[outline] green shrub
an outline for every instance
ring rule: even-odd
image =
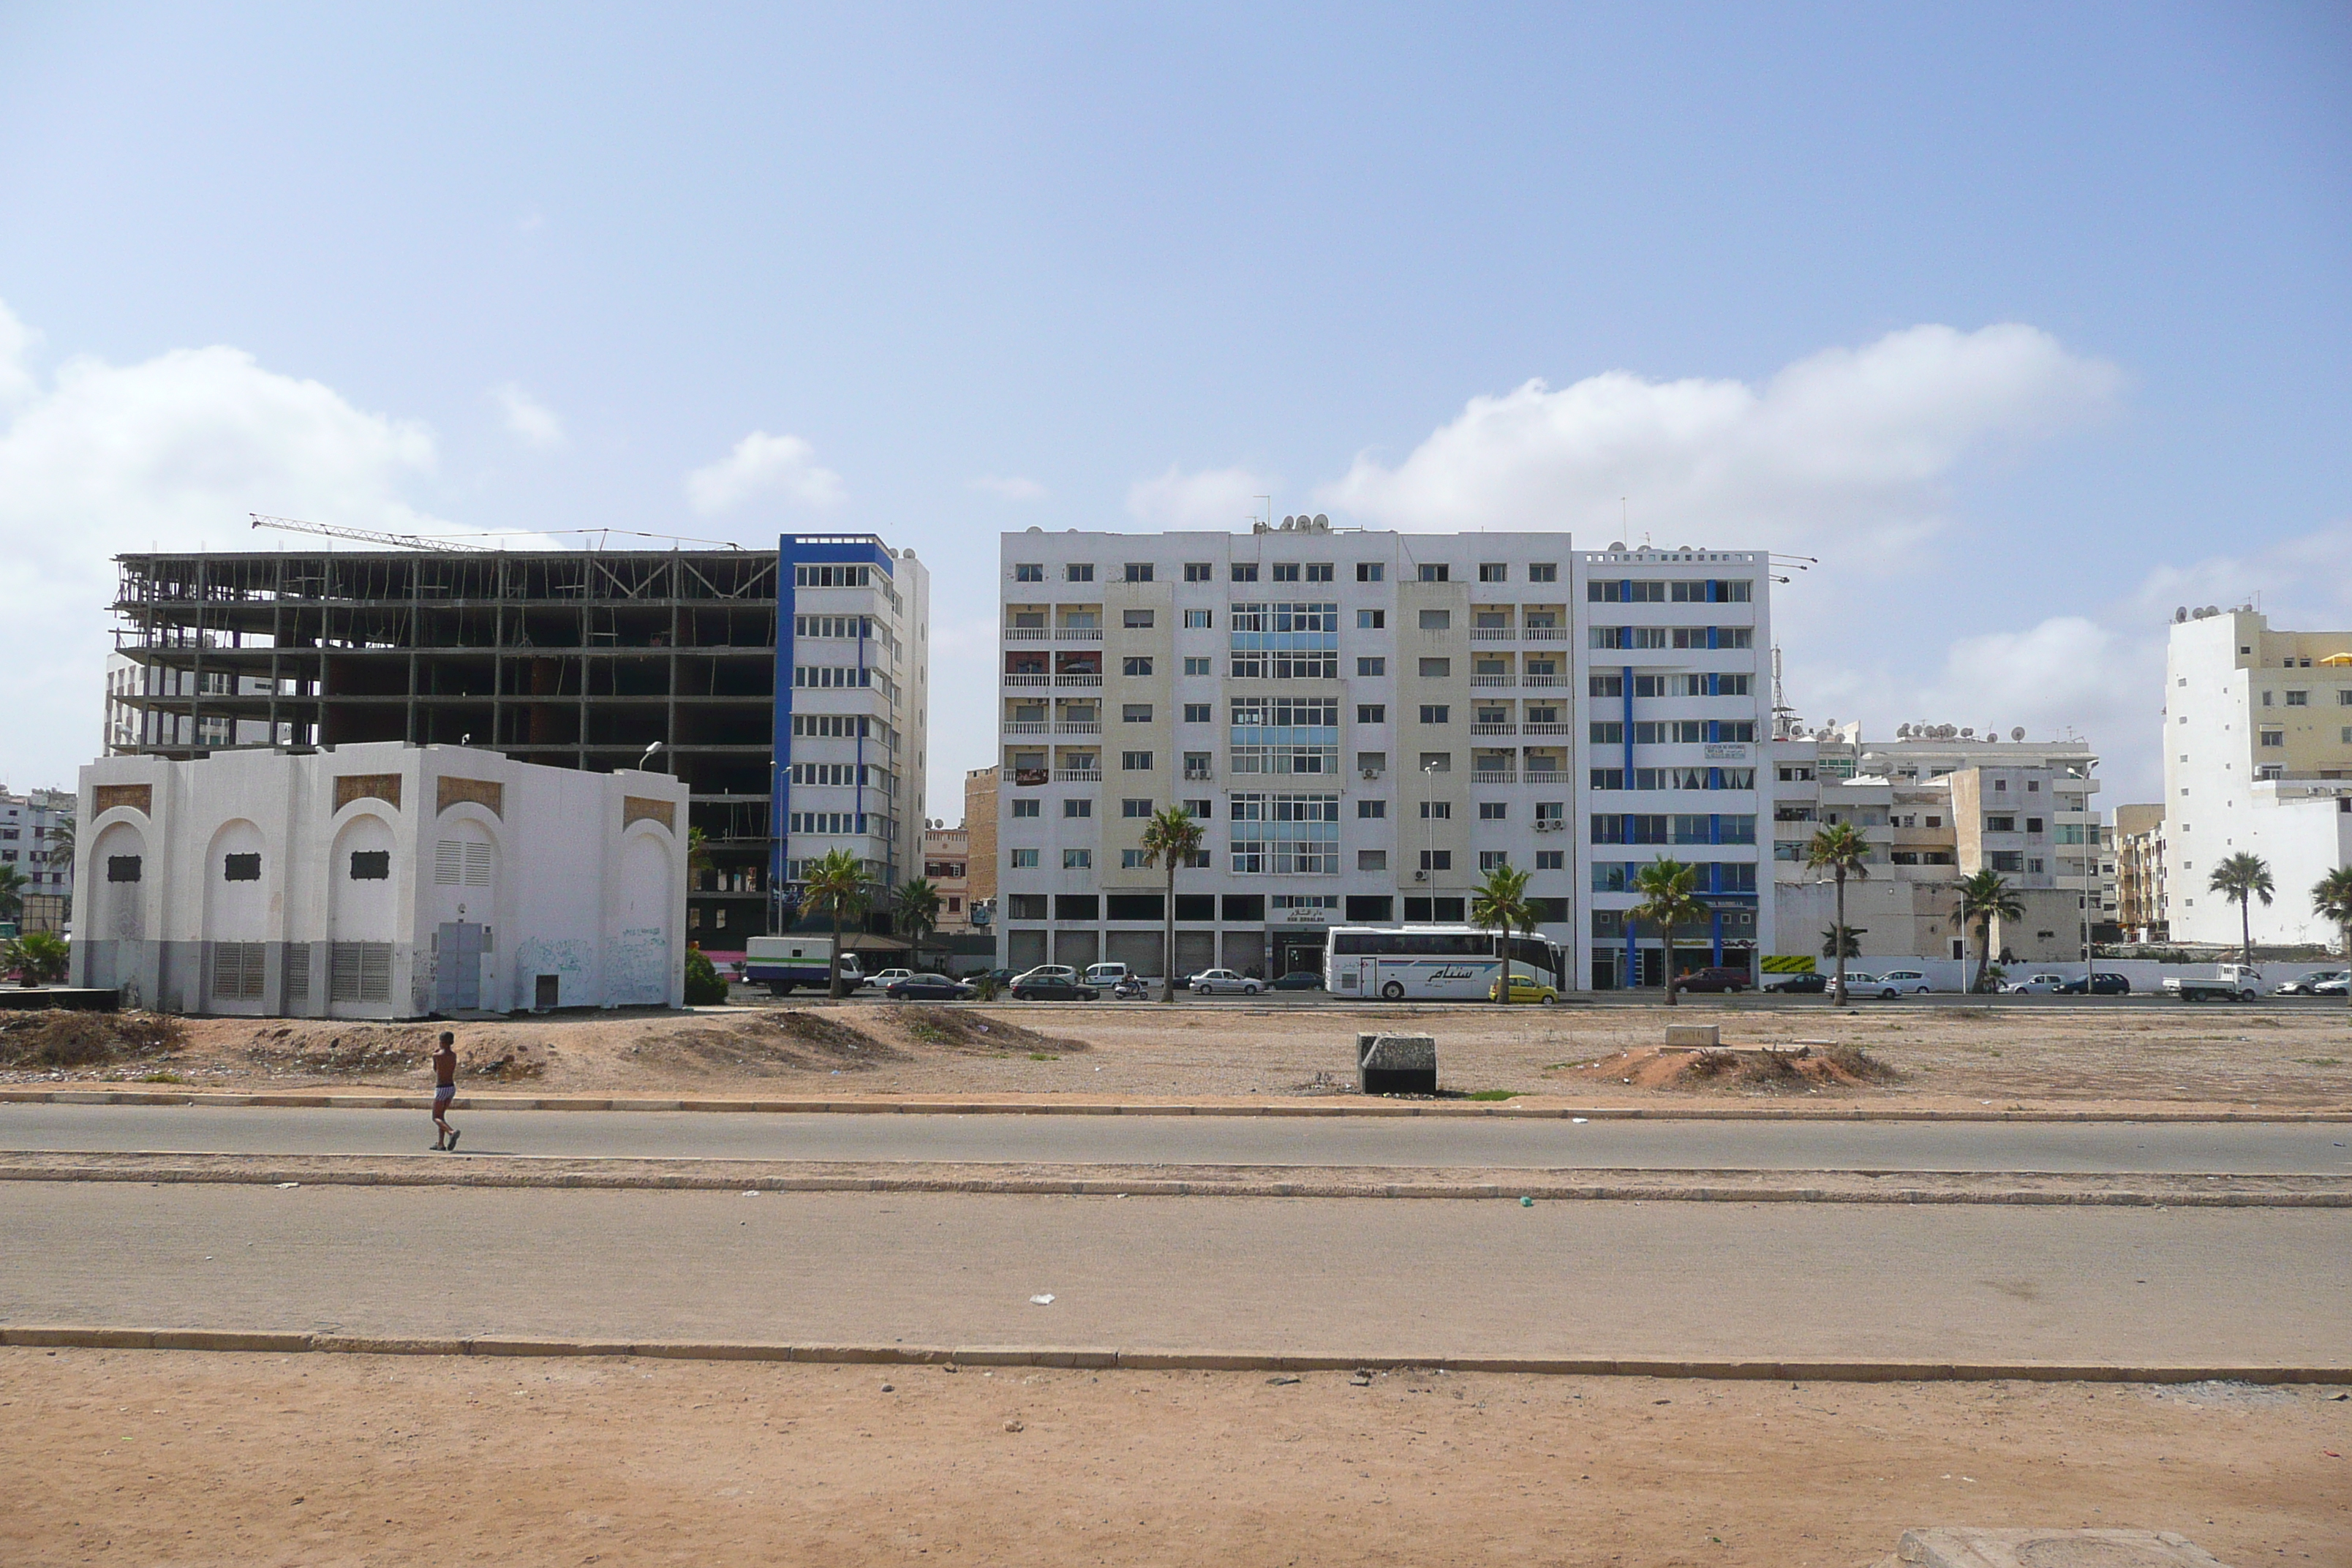
[[[688,1005],[705,1005],[723,1004],[729,999],[728,983],[720,976],[711,960],[698,948],[690,948],[687,953],[684,979],[684,1000]]]

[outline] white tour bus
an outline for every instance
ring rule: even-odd
[[[1429,924],[1387,928],[1336,927],[1329,930],[1326,952],[1325,994],[1336,998],[1487,1000],[1501,969],[1494,931],[1471,926]],[[1514,970],[1557,984],[1560,970],[1560,949],[1547,938],[1515,935],[1508,940]]]

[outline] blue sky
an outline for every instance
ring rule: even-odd
[[[757,542],[790,528],[867,529],[918,550],[938,574],[932,813],[954,818],[961,770],[989,761],[995,533],[1005,527],[1239,526],[1256,492],[1349,522],[1418,529],[1539,526],[1822,556],[1775,602],[1795,705],[1808,717],[2078,729],[2108,753],[2109,805],[2152,788],[2161,627],[2173,605],[2252,597],[2308,625],[2352,622],[2352,6],[1030,8],[151,7],[0,5],[0,651],[15,713],[0,767],[12,787],[65,781],[95,747],[108,552],[153,542],[243,545],[248,510],[432,531],[614,528]]]

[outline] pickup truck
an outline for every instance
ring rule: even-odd
[[[2217,975],[2210,978],[2167,977],[2162,984],[2164,992],[2185,1003],[2201,1001],[2252,1001],[2263,994],[2263,977],[2259,968],[2233,963],[2219,964]]]

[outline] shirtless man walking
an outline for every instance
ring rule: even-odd
[[[445,1030],[439,1035],[438,1048],[431,1058],[436,1077],[436,1086],[432,1115],[437,1131],[436,1151],[455,1151],[461,1134],[446,1121],[446,1114],[454,1098],[457,1056],[454,1047],[454,1033]]]

